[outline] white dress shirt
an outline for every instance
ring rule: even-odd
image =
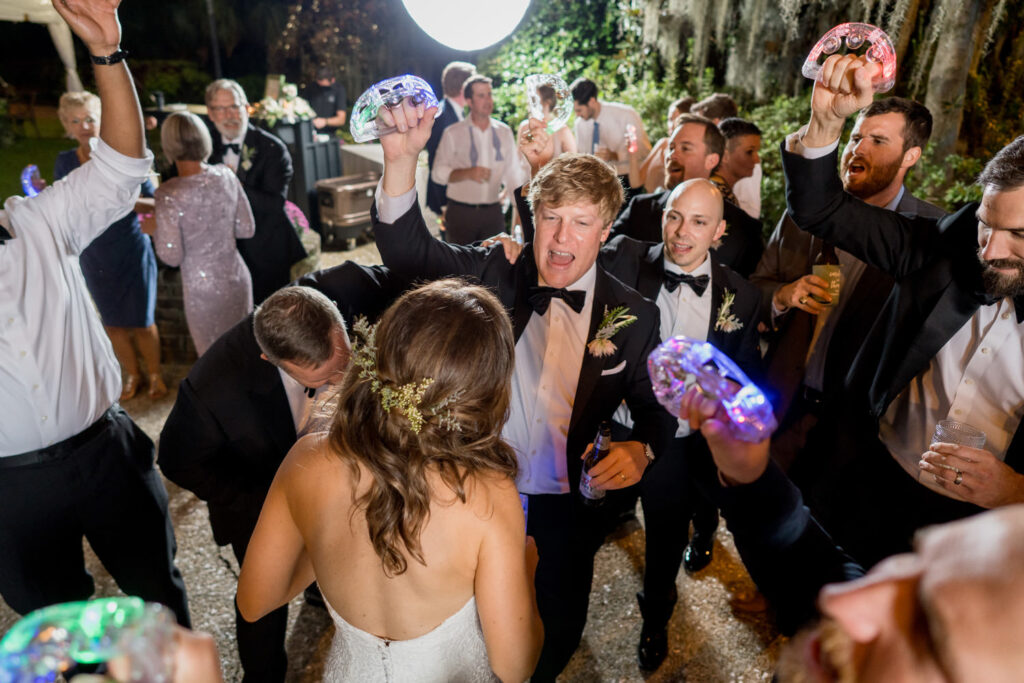
[[[565,289],[586,291],[584,308],[577,314],[562,299],[552,298],[549,307],[543,316],[533,313],[515,347],[515,367],[511,385],[509,418],[502,435],[516,451],[520,468],[517,487],[521,494],[560,494],[570,492],[571,486],[568,480],[566,445],[576,390],[585,353],[593,305],[593,293],[597,267],[595,263],[582,277]]]
[[[761,206],[761,185],[763,174],[762,166],[759,162],[754,168],[752,175],[738,180],[732,187],[733,194],[737,200],[739,207],[752,217],[760,220]]]
[[[1013,300],[1006,298],[996,303],[981,307],[949,340],[929,363],[928,368],[912,380],[893,401],[880,421],[879,434],[890,453],[911,476],[933,490],[948,496],[949,492],[935,483],[933,477],[917,468],[921,455],[928,450],[936,423],[949,418],[979,428],[986,433],[985,449],[1002,461],[1024,414],[1024,326],[1017,323]]]
[[[5,221],[15,238],[0,246],[0,457],[21,454],[57,443],[77,434],[95,422],[120,397],[121,370],[85,284],[78,261],[79,254],[108,227],[131,210],[153,161],[150,151],[141,159],[123,156],[95,137],[90,160],[33,198],[11,197],[5,203]]]
[[[712,312],[712,290],[710,279],[712,273],[710,257],[706,256],[704,261],[689,274],[695,277],[705,275],[709,276],[709,285],[699,297],[692,288],[683,282],[673,292],[669,292],[663,284],[659,290],[656,301],[660,316],[662,340],[677,336],[684,336],[701,341],[706,341]],[[623,402],[617,410],[614,419],[625,426],[632,428],[633,421],[627,405]],[[688,421],[679,420],[676,437],[680,438],[689,435],[691,431]],[[682,274],[683,270],[663,255],[663,266],[665,271]],[[694,383],[696,377],[688,376],[687,389]]]
[[[628,143],[626,138],[627,126],[631,124],[635,127],[638,141],[644,140],[644,127],[639,114],[630,106],[619,103],[602,101],[596,120],[599,125],[599,140],[595,140],[593,135],[595,119],[581,119],[577,117],[574,128],[578,151],[582,153],[593,154],[601,146],[616,154],[616,161],[609,162],[615,169],[618,175],[629,175],[629,158],[627,150]]]
[[[237,173],[240,160],[240,154],[231,149],[226,148],[223,156],[222,163],[226,165]],[[245,131],[243,131],[241,135],[235,139],[230,140],[221,135],[221,138],[224,145],[233,144],[237,144],[240,151],[244,145]]]
[[[927,369],[913,379],[893,401],[879,423],[879,436],[891,454],[909,475],[932,490],[949,497],[956,497],[937,484],[930,475],[924,476],[917,463],[930,444],[936,422],[950,418],[980,429],[987,435],[985,449],[1001,460],[1005,459],[1007,448],[1024,415],[1024,326],[1017,323],[1013,300],[1006,298],[994,304],[983,306],[954,334],[930,361]],[[804,158],[819,158],[838,148],[838,140],[825,147],[813,148],[795,145],[791,135],[787,140],[787,148],[800,150]]]
[[[503,123],[490,118],[490,124],[485,131],[473,124],[470,117],[445,128],[437,150],[431,177],[436,184],[447,185],[447,198],[467,204],[492,204],[497,202],[502,185],[512,189],[522,186],[530,179],[530,164],[516,146],[512,130]],[[453,170],[470,168],[475,166],[490,168],[491,172],[489,180],[483,183],[468,179],[457,181],[449,181]],[[471,149],[474,145],[477,152],[476,165],[471,161]],[[497,159],[499,148],[502,159]]]

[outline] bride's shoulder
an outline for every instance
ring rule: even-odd
[[[467,505],[478,518],[487,520],[496,517],[503,517],[512,512],[521,511],[521,505],[514,481],[505,475],[489,471],[479,471],[467,478],[466,487],[466,499]]]
[[[339,478],[347,478],[348,468],[333,448],[327,432],[304,435],[292,446],[279,469],[278,476],[283,478],[287,486],[293,486],[326,481],[333,481]]]

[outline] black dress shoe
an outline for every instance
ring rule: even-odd
[[[645,624],[641,632],[641,637],[637,651],[639,667],[646,671],[655,671],[661,666],[667,655],[667,628],[663,627],[659,629],[648,631]]]
[[[644,619],[637,651],[639,668],[652,673],[659,668],[667,656],[667,624],[677,599],[674,587],[672,594],[664,604],[658,605],[648,605],[645,600],[643,592],[637,593],[641,613]],[[652,612],[657,612],[657,618],[653,618]]]
[[[683,561],[684,567],[688,574],[693,574],[700,571],[709,565],[713,557],[713,546],[714,538],[713,534],[707,535],[695,533],[694,534],[685,550]]]

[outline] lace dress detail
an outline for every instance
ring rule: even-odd
[[[490,668],[476,605],[472,596],[463,607],[430,632],[411,640],[389,641],[370,634],[349,624],[327,603],[328,610],[335,624],[336,630],[324,670],[324,680],[332,682],[357,681],[364,683],[382,682],[391,683],[470,683],[499,681]]]

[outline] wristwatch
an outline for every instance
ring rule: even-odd
[[[90,59],[93,64],[100,65],[111,65],[116,64],[122,61],[130,54],[125,50],[119,48],[113,53],[106,56],[102,56],[90,55]]]

